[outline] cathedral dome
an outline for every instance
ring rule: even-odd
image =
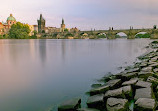
[[[11,13],[10,15],[7,19],[7,21],[16,21],[16,20]]]

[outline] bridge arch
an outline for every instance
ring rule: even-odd
[[[138,32],[135,34],[135,38],[150,38],[151,34],[149,32],[145,31],[140,31],[142,32]]]
[[[100,38],[106,38],[107,36],[107,34],[102,32],[98,33],[97,32],[97,37]]]
[[[129,36],[124,32],[119,32],[118,33],[117,32],[115,36],[117,37],[115,38],[127,38]]]

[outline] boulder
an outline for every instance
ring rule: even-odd
[[[152,67],[145,67],[140,70],[143,72],[151,72],[152,71]]]
[[[158,62],[154,62],[150,61],[149,60],[148,65],[156,64]]]
[[[104,104],[104,94],[97,94],[99,95],[90,96],[87,101],[87,106],[90,108],[95,108],[99,109],[103,108]]]
[[[122,87],[122,91],[123,89],[124,94],[126,97],[126,99],[132,99],[133,95],[132,91],[132,87],[129,85],[130,86],[126,86]]]
[[[156,61],[158,60],[158,56],[156,56],[150,59],[155,62]]]
[[[106,92],[104,97],[107,98],[112,97],[125,98],[125,96],[122,88],[120,88],[118,89],[110,90]]]
[[[140,98],[150,98],[150,99],[154,98],[153,92],[151,88],[149,86],[148,88],[144,88],[136,89],[136,91],[134,99],[137,100]]]
[[[120,86],[122,82],[121,79],[114,79],[116,80],[111,80],[106,83],[108,86],[109,84],[110,89],[112,89],[116,88]]]
[[[79,108],[81,109],[77,109],[77,111],[99,111],[101,110],[89,108]]]
[[[142,68],[147,66],[148,64],[145,62],[141,63],[139,66]]]
[[[108,98],[107,101],[106,105],[107,111],[128,111],[129,107],[128,109],[128,100],[126,99],[122,99],[112,98]]]
[[[158,73],[158,68],[153,69],[154,72],[157,73]]]
[[[124,81],[126,82],[122,83],[122,86],[133,85],[135,85],[137,83],[138,79],[139,78],[133,78],[128,81]]]
[[[156,64],[152,64],[148,67],[153,67],[154,68],[158,67],[158,63],[154,63]]]
[[[147,80],[147,81],[152,83],[155,88],[158,84],[158,79],[154,77],[150,76],[149,76]]]
[[[126,73],[139,72],[141,70],[138,68],[133,68],[125,71]]]
[[[135,85],[136,88],[141,88],[152,87],[152,83],[139,80]]]
[[[117,79],[121,79],[122,77],[122,76],[126,74],[125,72],[120,72],[122,73],[119,73],[115,75]]]
[[[76,111],[79,107],[80,109],[81,103],[81,99],[79,98],[75,98],[64,102],[58,107],[58,111]]]
[[[139,98],[135,103],[135,107],[134,111],[155,111],[156,107],[156,101],[154,99],[144,98]]]
[[[153,75],[155,73],[151,72],[142,72],[142,71],[138,73],[138,77],[140,78],[144,78],[146,80],[148,77]]]
[[[93,88],[97,88],[102,86],[102,84],[92,84],[91,87]]]
[[[109,91],[109,85],[105,85],[95,88],[91,89],[90,92],[91,97],[93,95],[105,93],[108,89]]]
[[[132,78],[137,77],[138,72],[131,72],[133,73],[129,73],[122,75],[122,79],[125,80],[130,80]]]

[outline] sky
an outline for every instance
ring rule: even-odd
[[[31,25],[35,25],[37,24],[37,20],[41,12],[46,20],[46,26],[59,27],[60,27],[61,21],[63,17],[67,28],[77,27],[81,30],[89,30],[93,29],[100,30],[105,30],[109,28],[110,27],[114,27],[114,29],[128,29],[131,25],[135,28],[152,28],[154,24],[155,25],[158,25],[158,0],[0,0],[1,5],[0,8],[0,21],[4,21],[4,23],[11,12],[16,19],[16,20],[21,22],[30,24]]]

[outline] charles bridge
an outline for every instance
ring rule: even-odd
[[[117,34],[122,33],[126,34],[128,39],[134,39],[136,35],[142,32],[144,32],[148,34],[149,34],[151,39],[157,39],[158,37],[158,29],[128,29],[120,30],[116,30],[108,29],[110,30],[105,30],[91,31],[85,31],[80,33],[87,33],[90,37],[90,35],[94,35],[105,34],[108,39],[115,39]]]
[[[142,32],[144,33],[144,32],[148,34],[149,34],[151,39],[158,39],[158,29],[154,28],[146,29],[136,29],[130,28],[130,29],[114,30],[109,28],[109,30],[102,30],[86,31],[70,32],[64,32],[52,33],[55,34],[57,38],[71,37],[74,38],[95,38],[99,35],[103,35],[104,34],[107,38],[108,39],[115,39],[118,34],[120,33],[124,33],[126,35],[127,39],[133,39],[137,36],[136,35]]]

